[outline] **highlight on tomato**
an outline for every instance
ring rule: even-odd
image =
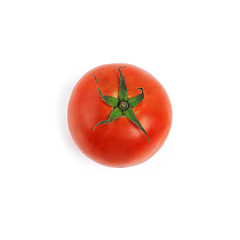
[[[85,74],[78,82],[74,88],[69,101],[68,110],[68,124],[71,135],[78,148],[88,157],[98,163],[112,167],[127,167],[136,165],[144,162],[154,155],[163,145],[170,131],[172,120],[172,110],[170,101],[166,91],[156,78],[141,68],[128,64],[107,64],[96,67]]]

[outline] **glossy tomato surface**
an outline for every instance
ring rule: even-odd
[[[139,164],[145,161],[155,154],[161,147],[165,141],[171,128],[172,116],[171,104],[168,95],[163,87],[156,78],[144,70],[135,66],[128,64],[108,64],[96,67],[85,74],[79,81],[74,88],[68,106],[68,123],[70,132],[75,143],[84,154],[93,160],[104,165],[114,167],[127,167]],[[146,134],[125,116],[123,115],[110,123],[99,125],[94,131],[95,125],[104,120],[107,120],[113,108],[104,102],[100,96],[94,76],[96,76],[97,81],[102,94],[118,98],[120,83],[120,78],[118,68],[124,66],[121,70],[124,77],[129,99],[141,94],[141,90],[136,88],[142,88],[144,92],[144,98],[138,105],[133,108],[135,115],[149,137],[149,142]]]

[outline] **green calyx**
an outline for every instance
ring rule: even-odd
[[[95,79],[97,84],[97,88],[102,100],[107,104],[112,107],[113,107],[113,109],[109,116],[107,120],[99,122],[94,128],[94,131],[97,126],[98,126],[102,124],[110,123],[122,116],[126,117],[140,129],[147,137],[149,142],[150,142],[150,140],[145,130],[141,124],[138,120],[134,113],[133,108],[139,104],[144,98],[144,93],[143,88],[136,88],[141,90],[142,92],[138,95],[129,99],[128,94],[126,86],[124,77],[120,69],[121,68],[126,68],[124,67],[119,67],[118,69],[120,80],[120,85],[118,94],[118,98],[113,97],[111,96],[103,95],[100,89],[99,88],[97,79],[95,75],[94,76]]]

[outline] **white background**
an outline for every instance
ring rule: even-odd
[[[228,0],[174,1],[132,1],[128,0],[116,1],[6,1],[2,0],[0,4],[0,191],[0,240],[17,239],[32,239],[133,240],[223,239],[240,240],[240,53],[240,2]],[[74,144],[68,131],[66,119],[67,105],[72,89],[82,75],[92,68],[103,63],[125,62],[136,65],[153,74],[165,87],[171,100],[173,109],[173,122],[170,134],[164,146],[155,156],[145,163],[135,167],[120,169],[109,168],[97,164],[84,156]]]

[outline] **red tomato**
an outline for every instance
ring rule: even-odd
[[[165,141],[171,128],[172,116],[171,104],[168,96],[162,85],[150,74],[144,70],[135,66],[127,64],[107,64],[95,68],[86,73],[75,86],[70,99],[68,109],[68,121],[69,129],[74,141],[81,151],[87,156],[97,162],[104,165],[114,167],[127,167],[139,164],[145,161],[155,154],[161,147]]]

